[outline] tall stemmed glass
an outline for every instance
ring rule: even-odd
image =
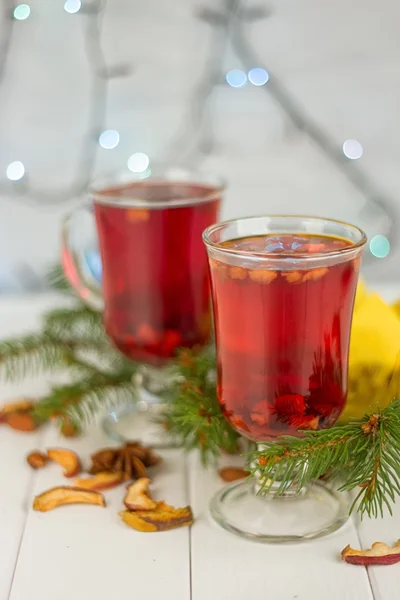
[[[346,402],[349,341],[354,299],[361,257],[367,238],[360,229],[348,224],[321,218],[294,216],[264,216],[223,222],[210,227],[202,234],[209,256],[217,353],[217,395],[225,416],[240,434],[260,444],[272,441],[282,434],[299,435],[299,430],[315,430],[332,426],[339,416]],[[320,480],[299,491],[290,486],[283,496],[277,496],[273,489],[266,495],[259,494],[259,483],[257,477],[224,487],[212,500],[211,512],[215,520],[225,528],[244,537],[266,542],[293,541],[317,537],[335,530],[348,518],[347,496],[334,491]]]
[[[202,230],[217,220],[224,187],[223,183],[208,174],[191,172],[167,165],[136,176],[130,172],[121,172],[94,183],[89,191],[89,203],[66,218],[62,238],[62,260],[66,276],[79,295],[88,305],[103,312],[105,330],[112,342],[124,355],[141,364],[139,380],[146,391],[158,395],[167,386],[171,360],[179,347],[205,346],[209,340],[211,329],[211,314],[207,256],[202,240]],[[107,432],[117,440],[122,441],[143,434],[143,421],[131,405],[112,411],[104,422]],[[97,237],[101,259],[102,285],[85,269],[87,250],[93,248],[93,240]],[[151,442],[154,446],[169,445],[159,426],[151,434]],[[157,402],[148,403],[142,394],[141,408],[157,412]]]

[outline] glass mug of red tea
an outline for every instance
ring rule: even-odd
[[[62,261],[66,276],[79,295],[88,305],[103,312],[105,329],[112,342],[124,355],[140,363],[144,389],[156,393],[165,387],[169,361],[180,347],[202,347],[208,343],[211,329],[211,312],[207,256],[202,240],[203,230],[217,220],[224,187],[222,183],[210,176],[167,167],[155,170],[145,179],[130,177],[112,177],[94,184],[89,191],[90,206],[78,210],[66,219],[63,234]],[[101,260],[102,274],[102,286],[85,272],[84,256],[90,223],[93,229],[93,211]],[[127,418],[131,410],[121,409],[120,413],[113,411],[108,429],[117,439],[133,438]],[[124,416],[125,426],[120,428]]]
[[[202,234],[209,256],[217,355],[217,395],[224,415],[239,433],[256,443],[272,442],[280,435],[300,435],[299,430],[316,430],[332,426],[338,418],[346,403],[349,340],[355,294],[361,257],[366,241],[366,235],[357,227],[329,219],[295,216],[265,216],[223,222],[210,227]],[[224,487],[212,500],[211,511],[215,520],[226,529],[245,537],[267,542],[296,541],[320,536],[335,530],[347,520],[348,510],[347,498],[319,481],[298,492],[289,487],[282,497],[271,491],[264,495],[259,494],[260,487],[256,477]]]

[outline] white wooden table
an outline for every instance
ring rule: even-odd
[[[94,428],[79,440],[60,440],[54,428],[45,428],[34,433],[22,434],[1,426],[0,434],[0,600],[110,600],[115,598],[145,600],[293,600],[400,600],[400,565],[365,569],[340,562],[340,551],[349,543],[354,547],[369,547],[376,539],[392,544],[400,537],[400,507],[396,507],[394,516],[383,520],[358,522],[353,518],[339,531],[325,538],[299,545],[268,546],[240,540],[214,525],[208,516],[208,501],[221,483],[216,473],[202,469],[196,456],[185,457],[180,450],[162,451],[165,462],[154,482],[154,495],[178,506],[191,505],[196,519],[194,527],[156,534],[138,533],[123,524],[117,514],[122,507],[121,488],[105,491],[108,507],[72,506],[45,513],[34,512],[31,508],[33,495],[66,481],[55,464],[41,471],[33,471],[25,464],[25,456],[31,449],[62,445],[76,449],[83,458],[109,442],[99,429]],[[57,302],[53,296],[4,299],[0,300],[0,338],[38,328],[40,313]],[[25,394],[30,396],[44,392],[49,383],[43,378],[16,386],[1,386],[1,401]]]

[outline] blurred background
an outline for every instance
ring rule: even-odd
[[[400,215],[400,116],[400,39],[398,33],[400,5],[393,0],[337,0],[333,3],[322,0],[50,0],[29,0],[27,4],[3,0],[0,39],[0,294],[44,290],[47,267],[58,260],[61,217],[83,202],[89,181],[103,172],[127,167],[136,173],[150,170],[152,162],[165,161],[215,172],[227,178],[229,187],[222,217],[275,212],[309,213],[348,220],[366,229],[370,244],[363,268],[367,280],[394,280],[398,275],[400,251],[397,241],[397,228]]]

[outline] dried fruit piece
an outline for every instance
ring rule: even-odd
[[[247,270],[241,267],[230,267],[229,270],[229,275],[232,279],[239,280],[243,280],[247,278]]]
[[[306,244],[305,247],[309,253],[317,253],[322,252],[325,248],[325,244],[323,243],[312,243],[310,244]]]
[[[66,504],[81,504],[79,503],[98,505],[104,507],[106,506],[104,497],[101,493],[94,491],[84,490],[76,487],[60,486],[51,489],[35,497],[33,504],[33,509],[37,511],[45,512]]]
[[[35,401],[28,399],[20,399],[10,403],[3,405],[0,411],[0,415],[5,415],[13,413],[24,413],[32,411],[35,405]]]
[[[77,488],[99,491],[112,488],[117,486],[121,484],[124,480],[123,473],[117,473],[101,472],[90,478],[77,479],[74,483]]]
[[[277,414],[279,418],[288,418],[294,416],[299,417],[303,416],[306,410],[306,404],[304,396],[297,394],[286,394],[276,397],[274,405],[274,409]]]
[[[53,448],[47,450],[48,457],[59,464],[64,468],[64,476],[70,478],[68,477],[73,477],[79,474],[81,470],[81,466],[79,457],[73,450]]]
[[[161,337],[159,333],[148,324],[143,322],[139,327],[137,331],[137,338],[140,343],[148,345],[155,344],[159,342]]]
[[[33,431],[37,428],[37,424],[30,413],[11,413],[6,416],[5,422],[12,428],[16,430],[26,432]]]
[[[292,283],[297,283],[301,282],[303,276],[301,272],[299,271],[285,271],[287,272],[282,272],[282,276],[286,278],[287,282]]]
[[[76,437],[79,435],[80,431],[79,427],[74,423],[72,423],[70,419],[67,417],[65,417],[61,426],[60,431],[63,436],[68,438],[72,437]]]
[[[269,416],[271,409],[269,404],[267,400],[263,400],[255,404],[252,408],[251,417],[253,422],[259,424],[257,425],[263,426],[267,425],[269,421]]]
[[[170,355],[182,344],[182,340],[181,336],[179,332],[175,330],[166,330],[163,335],[163,339],[161,349],[165,354]]]
[[[328,268],[324,267],[325,268],[321,268],[313,269],[305,273],[303,277],[303,281],[316,280],[320,279],[321,278],[327,273],[328,273]]]
[[[308,429],[317,430],[319,423],[319,416],[309,415],[303,416],[294,416],[289,419],[289,424],[299,430],[304,430]]]
[[[219,475],[223,481],[227,482],[231,482],[242,479],[248,476],[249,473],[244,470],[245,469],[234,467],[226,467],[219,470]]]
[[[34,469],[39,469],[44,467],[47,463],[49,459],[47,455],[39,451],[32,451],[27,457],[27,461],[30,466]]]
[[[239,430],[250,431],[249,427],[248,426],[240,416],[237,416],[233,415],[228,417],[233,427],[239,429]]]
[[[157,504],[150,496],[149,489],[150,479],[146,477],[142,477],[132,484],[127,489],[127,494],[125,495],[124,502],[125,506],[130,510],[154,510],[157,508]]]
[[[134,208],[136,209],[129,209],[127,212],[127,219],[131,222],[143,222],[147,221],[150,217],[150,211],[146,209]]]
[[[259,283],[267,284],[272,282],[273,280],[277,278],[278,275],[276,271],[270,270],[251,270],[249,274],[250,279],[254,282]]]
[[[122,511],[120,515],[125,523],[136,530],[143,532],[151,532],[171,530],[179,527],[192,525],[193,519],[191,508],[188,505],[187,507],[175,509],[165,511],[161,510],[132,512],[128,510]]]
[[[367,566],[370,565],[388,565],[400,562],[400,541],[399,539],[393,547],[389,547],[385,544],[381,542],[375,542],[369,550],[358,550],[352,549],[349,544],[342,552],[341,559],[351,564]]]
[[[217,275],[220,281],[223,282],[227,280],[229,275],[229,267],[222,263],[213,259],[209,259],[209,262],[211,270],[215,272]]]

